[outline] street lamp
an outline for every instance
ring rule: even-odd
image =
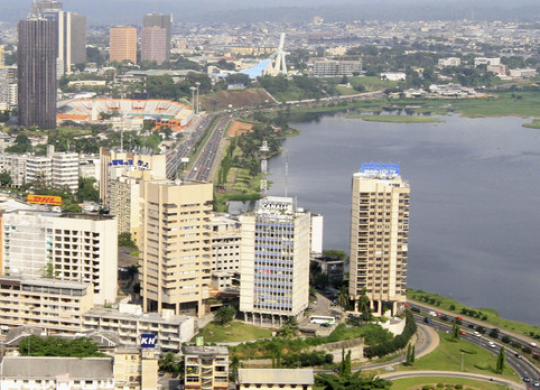
[[[192,93],[192,107],[196,114],[195,97],[195,91],[197,88],[192,86],[191,88],[190,86],[190,89]]]
[[[199,87],[201,83],[199,82],[197,82],[195,83],[196,87],[196,112],[194,113],[198,114],[199,108]]]

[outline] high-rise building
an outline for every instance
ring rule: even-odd
[[[57,152],[52,155],[52,185],[56,187],[67,189],[73,193],[77,191],[78,187],[79,171],[79,157],[77,153],[63,152]]]
[[[0,66],[0,105],[4,106],[8,109],[12,109],[17,107],[17,66]]]
[[[167,60],[167,33],[166,29],[158,27],[146,27],[141,32],[141,61],[156,61],[157,65],[160,65]]]
[[[398,305],[406,300],[406,288],[409,224],[409,201],[410,191],[409,184],[401,178],[398,164],[364,163],[360,172],[354,174],[352,181],[352,199],[350,253],[350,270],[349,295],[356,300],[365,292],[370,301],[372,309],[379,314],[384,313],[383,305],[389,304],[393,315],[400,309]]]
[[[56,128],[56,91],[57,87],[56,68],[58,37],[57,22],[39,18],[33,18],[26,20],[19,21],[18,28],[19,41],[18,52],[18,110],[19,124],[24,127],[36,126],[43,130]]]
[[[18,275],[37,278],[48,277],[61,280],[85,282],[93,285],[94,303],[99,305],[115,303],[117,288],[117,222],[112,216],[87,214],[65,214],[43,213],[32,211],[14,211],[4,213],[0,220],[2,234],[1,239],[2,249],[2,272],[7,275]]]
[[[156,312],[160,313],[170,311],[176,314],[197,314],[201,316],[205,314],[205,302],[209,295],[212,266],[210,232],[207,226],[212,209],[213,187],[211,183],[190,183],[178,184],[166,181],[146,181],[141,184],[141,230],[140,263],[141,291],[144,311]]]
[[[146,14],[143,18],[143,28],[153,27],[157,27],[166,29],[166,60],[170,59],[171,32],[173,17],[171,14],[165,14],[154,13],[150,14]]]
[[[137,30],[132,27],[114,27],[110,29],[110,62],[114,61],[121,62],[125,60],[128,60],[134,64],[137,64]]]
[[[71,74],[73,65],[86,62],[86,16],[62,10],[62,3],[57,1],[44,0],[39,2],[34,2],[32,6],[32,14],[52,21],[56,21],[58,26],[58,44],[57,75],[58,78],[65,74]]]
[[[300,316],[309,305],[310,224],[310,214],[297,207],[294,198],[268,196],[260,201],[257,212],[242,217],[242,236],[240,273],[241,277],[240,290],[240,309],[246,321],[260,326],[280,326],[286,323],[290,316]]]

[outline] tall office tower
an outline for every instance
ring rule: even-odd
[[[32,14],[58,23],[58,47],[57,70],[57,77],[59,78],[65,74],[71,74],[73,65],[86,62],[86,17],[72,12],[63,11],[61,2],[45,0],[38,2],[34,2],[32,6]]]
[[[114,27],[110,29],[110,60],[111,62],[115,61],[120,62],[127,60],[131,61],[133,64],[137,64],[137,30],[132,27]]]
[[[378,314],[383,314],[383,304],[390,304],[393,315],[400,309],[398,305],[406,300],[406,287],[409,223],[409,201],[410,191],[409,184],[401,178],[398,164],[363,163],[360,172],[354,174],[352,182],[352,198],[350,256],[350,271],[349,294],[355,301],[361,296],[364,289],[374,311]]]
[[[205,302],[209,295],[212,268],[210,231],[207,226],[212,209],[213,187],[211,183],[197,184],[176,184],[166,181],[146,181],[141,184],[141,215],[142,225],[140,256],[141,293],[143,300],[143,310],[153,312],[174,312],[174,314],[197,314],[201,316],[205,314]]]
[[[56,129],[56,92],[57,86],[56,71],[57,47],[58,43],[57,22],[39,18],[27,19],[19,22],[18,27],[19,42],[18,51],[18,108],[19,124],[24,127],[36,126],[43,130]]]
[[[242,234],[240,276],[240,310],[244,315],[246,321],[260,326],[280,326],[286,323],[289,317],[301,315],[308,306],[309,300],[310,227],[310,214],[297,207],[293,198],[268,196],[260,201],[257,212],[242,217]]]
[[[7,109],[12,109],[17,107],[17,66],[0,66],[0,105],[4,106]]]
[[[153,27],[157,27],[166,29],[167,33],[166,38],[166,60],[170,59],[171,32],[173,17],[171,14],[167,15],[165,14],[154,13],[150,14],[146,14],[143,18],[143,28]]]
[[[141,35],[141,61],[156,61],[158,65],[160,65],[167,60],[167,47],[166,43],[167,37],[167,33],[166,29],[157,27],[147,27],[142,30]]]
[[[2,45],[0,45],[0,65],[2,68],[5,64],[4,61],[5,51],[5,47]]]

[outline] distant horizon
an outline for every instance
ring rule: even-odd
[[[96,0],[89,2],[78,0],[64,0],[62,9],[86,15],[89,26],[131,24],[140,25],[144,14],[154,12],[172,14],[176,22],[228,22],[241,21],[258,23],[262,21],[281,22],[300,22],[317,15],[332,21],[345,21],[353,18],[371,20],[452,20],[468,18],[475,18],[479,20],[502,20],[529,21],[540,20],[540,4],[533,0],[515,0],[511,2],[504,0],[477,0],[473,2],[465,0],[441,0],[435,3],[429,0],[381,0],[373,7],[373,2],[366,0],[297,0],[293,3],[287,0],[201,0],[196,3],[184,0]],[[1,13],[0,21],[11,24],[27,17],[31,7],[32,1],[19,2],[15,3],[11,0],[0,0]],[[298,12],[303,9],[310,12]]]

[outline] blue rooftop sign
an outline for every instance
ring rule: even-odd
[[[375,163],[371,162],[367,163],[363,162],[361,166],[361,173],[370,174],[382,174],[391,175],[400,174],[400,167],[399,163]]]
[[[155,347],[157,342],[156,339],[156,335],[152,334],[141,334],[140,340],[140,344],[142,348],[153,348]]]

